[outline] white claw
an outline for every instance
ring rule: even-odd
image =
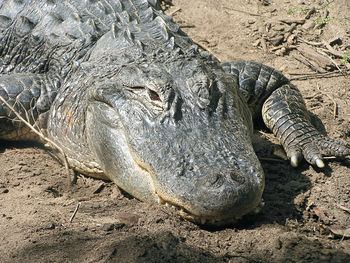
[[[292,155],[291,158],[290,162],[292,167],[297,167],[298,165],[298,158],[296,154],[294,155]]]
[[[316,159],[316,164],[318,168],[324,168],[325,166],[325,165],[322,159]]]
[[[161,200],[159,196],[157,200],[159,205],[160,203],[161,205]]]

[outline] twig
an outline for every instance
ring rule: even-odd
[[[70,222],[71,224],[76,215],[79,209],[81,203],[79,201],[70,219]]]
[[[295,59],[304,64],[315,71],[319,73],[322,73],[322,70],[316,63],[309,59],[304,58],[304,56],[300,55],[302,56],[294,56]]]
[[[325,43],[319,42],[312,42],[308,41],[301,37],[298,37],[298,39],[305,43],[309,45],[316,46],[323,46],[324,44]]]
[[[223,7],[225,9],[238,12],[246,14],[253,16],[257,16],[261,17],[262,15],[255,13],[248,12],[246,11],[233,8]],[[225,11],[227,14],[231,15],[233,14],[227,11]]]
[[[15,114],[17,118],[21,121],[28,127],[37,135],[45,141],[49,143],[54,147],[61,153],[63,158],[63,162],[69,176],[70,176],[69,172],[69,168],[66,154],[63,151],[61,147],[60,147],[54,142],[48,138],[41,132],[34,128],[34,126],[32,125],[26,120],[15,110],[13,106],[11,106],[0,94],[0,100]],[[27,111],[26,113],[26,117],[29,118]]]
[[[294,24],[292,23],[299,24],[304,24],[306,20],[304,19],[292,19],[284,18],[286,19],[281,19],[278,21],[288,24]]]
[[[266,41],[264,37],[263,36],[260,40],[261,45],[264,52],[266,53],[267,51],[267,45]]]
[[[105,187],[105,184],[103,183],[99,185],[97,189],[93,191],[93,194],[97,194],[101,192]]]
[[[336,50],[326,42],[313,42],[303,39],[305,38],[299,37],[298,38],[300,41],[305,43],[309,45],[319,47],[324,46],[327,48],[323,50],[337,57],[342,58],[344,57],[344,54],[341,52]]]
[[[327,48],[327,52],[328,52],[337,57],[342,58],[346,55],[341,52],[336,50],[331,46],[327,43],[324,43],[325,47]]]
[[[343,74],[342,70],[340,69],[338,65],[331,57],[320,50],[317,50],[318,53],[323,55],[327,57],[328,57],[328,58],[335,66],[339,71]]]
[[[300,53],[302,55],[309,61],[312,62],[314,61],[314,66],[318,67],[319,68],[318,72],[322,72],[322,68],[324,69],[328,67],[333,62],[329,61],[329,58],[323,55],[322,55],[313,48],[306,44],[301,44],[301,45],[297,47],[297,49]]]
[[[310,9],[307,13],[304,18],[306,20],[310,19],[311,15],[316,12],[316,8],[314,7],[311,8],[313,9]]]
[[[204,45],[199,43],[200,42],[192,41],[202,49],[210,53],[210,54],[214,54],[213,53],[210,48],[209,48]],[[222,61],[218,58],[216,56],[216,58],[221,64]]]
[[[327,78],[344,76],[345,75],[340,72],[336,71],[337,72],[332,71],[334,72],[330,72],[312,73],[308,74],[300,73],[289,73],[289,75],[295,75],[296,77],[289,78],[289,80],[302,80],[318,78]],[[350,69],[346,69],[348,70],[343,70],[343,73],[350,72]]]
[[[350,213],[350,208],[344,207],[346,206],[338,205],[339,208],[349,213]]]
[[[327,96],[333,103],[333,113],[334,119],[336,119],[338,111],[338,106],[336,102],[328,93],[322,92],[321,88],[320,87],[318,83],[317,85],[317,89],[318,87],[319,93],[320,95]]]
[[[178,8],[176,9],[168,14],[168,15],[172,16],[176,13],[182,10],[181,8]]]
[[[336,102],[329,94],[325,93],[325,94],[333,103],[333,115],[334,119],[336,119],[338,112],[338,106]]]

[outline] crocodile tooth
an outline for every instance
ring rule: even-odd
[[[200,217],[200,222],[203,226],[206,222],[206,218],[204,217]]]

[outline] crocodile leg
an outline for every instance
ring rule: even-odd
[[[46,74],[18,73],[13,74],[0,74],[0,95],[8,104],[12,106],[17,113],[31,124],[35,126],[39,129],[46,129],[46,120],[49,109],[56,95],[56,92],[59,87],[59,81],[53,81],[48,78]],[[0,139],[13,140],[36,140],[37,138],[30,131],[30,129],[23,124],[9,107],[0,99]]]
[[[303,157],[307,162],[320,168],[324,168],[323,156],[333,156],[342,157],[350,154],[350,144],[343,141],[332,139],[320,133],[311,123],[306,106],[298,89],[292,84],[280,72],[259,63],[243,61],[236,61],[238,62],[224,63],[223,66],[224,70],[234,75],[237,79],[241,93],[245,98],[255,118],[261,113],[265,124],[274,134],[283,146],[291,163],[295,168]]]

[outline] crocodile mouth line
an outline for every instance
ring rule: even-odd
[[[158,200],[158,204],[164,206],[174,209],[184,218],[194,223],[206,226],[221,226],[225,225],[234,224],[240,220],[243,216],[236,217],[234,216],[229,217],[207,216],[201,216],[195,215],[191,213],[184,208],[180,206],[165,200],[158,195],[157,194]],[[261,200],[259,204],[250,212],[246,215],[254,215],[259,214],[262,210],[265,204],[263,200]]]

